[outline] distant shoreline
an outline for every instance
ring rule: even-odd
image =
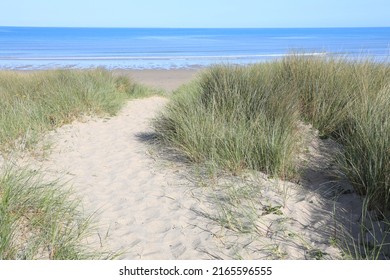
[[[199,72],[205,68],[199,67],[198,68],[168,69],[120,69],[112,70],[113,73],[128,76],[136,82],[143,84],[150,87],[155,88],[171,91],[176,89],[180,86],[189,82],[194,79]]]

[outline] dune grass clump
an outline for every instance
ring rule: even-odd
[[[64,190],[63,186],[57,182],[43,183],[40,175],[25,169],[21,171],[11,170],[3,170],[0,175],[0,259],[84,259],[95,259],[103,256],[87,247],[84,239],[91,234],[91,219],[80,212],[79,201],[70,198],[70,193]]]
[[[351,122],[350,126],[344,129],[341,134],[344,147],[344,152],[340,159],[343,169],[359,194],[364,195],[370,200],[368,204],[371,209],[379,210],[383,214],[385,211],[390,209],[390,81],[387,85],[374,94],[370,94],[362,95],[355,104],[354,109],[350,111],[348,115]]]
[[[189,158],[196,161],[209,160],[229,169],[236,170],[246,168],[264,171],[272,175],[285,178],[296,169],[294,158],[302,149],[296,127],[299,122],[311,123],[319,131],[321,137],[331,137],[344,146],[343,150],[338,159],[339,168],[351,181],[359,194],[366,195],[371,200],[370,207],[383,211],[390,208],[390,153],[390,133],[389,129],[390,109],[390,68],[388,64],[379,64],[368,60],[354,61],[337,58],[322,58],[293,55],[279,61],[244,67],[232,66],[215,66],[203,72],[193,84],[183,88],[175,95],[165,111],[155,123],[156,130],[164,141],[184,152]]]
[[[303,120],[311,124],[318,129],[321,136],[328,136],[337,132],[346,120],[348,110],[351,105],[358,86],[353,76],[353,65],[344,61],[332,59],[327,60],[322,58],[297,56],[292,56],[282,60],[282,71],[280,83],[284,83],[289,85],[289,90],[293,92],[300,104],[300,112]]]
[[[28,146],[32,144],[42,132],[61,126],[87,114],[115,114],[129,97],[138,95],[144,90],[136,84],[130,81],[127,77],[115,76],[110,72],[103,69],[93,70],[60,70],[25,73],[4,71],[0,71],[0,147],[3,151],[14,148],[16,140],[22,140]]]
[[[334,58],[308,57],[297,55],[293,55],[285,58],[282,62],[282,72],[279,82],[288,84],[289,90],[294,92],[294,95],[299,99],[301,112],[303,120],[310,123],[319,130],[321,135],[325,137],[333,136],[337,138],[337,135],[344,126],[349,126],[351,121],[349,112],[357,110],[362,97],[367,96],[373,97],[389,83],[390,69],[389,65],[374,63],[367,59],[359,61],[350,61],[340,58]]]
[[[375,63],[368,60],[354,61],[349,61],[342,59],[307,58],[299,56],[290,56],[283,61],[283,82],[289,83],[291,90],[295,92],[300,101],[301,113],[304,120],[310,123],[319,130],[323,137],[332,137],[343,146],[343,151],[338,159],[340,169],[346,174],[359,194],[364,195],[370,200],[369,207],[383,212],[390,207],[390,126],[389,122],[390,116],[390,65]]]
[[[276,78],[272,76],[273,70],[278,65],[267,64],[250,67],[215,66],[202,73],[196,82],[178,91],[164,112],[155,123],[156,130],[163,140],[173,146],[179,148],[191,159],[195,161],[210,161],[230,170],[236,172],[246,168],[262,170],[274,176],[287,177],[293,176],[295,171],[293,161],[299,139],[297,131],[298,111],[293,96],[286,91],[283,84],[276,84]]]

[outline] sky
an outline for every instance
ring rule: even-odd
[[[250,0],[0,0],[0,26],[29,26],[52,27],[168,27],[221,28],[226,27],[235,28],[252,27],[256,28],[305,27],[390,27],[390,0]]]

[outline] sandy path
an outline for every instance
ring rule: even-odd
[[[61,128],[50,135],[55,146],[49,158],[44,162],[44,166],[50,174],[61,175],[65,179],[69,179],[77,195],[82,198],[86,213],[97,211],[99,226],[93,242],[102,239],[103,250],[127,250],[122,259],[204,259],[211,258],[204,251],[215,247],[212,235],[195,225],[205,224],[204,218],[199,217],[191,210],[198,202],[188,188],[183,187],[186,182],[180,179],[173,168],[160,168],[148,153],[148,147],[140,139],[139,135],[150,132],[149,121],[167,101],[159,96],[146,99],[130,101],[118,116],[108,119],[97,119],[83,123],[75,123]]]

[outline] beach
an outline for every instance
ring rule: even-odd
[[[189,82],[195,78],[202,68],[198,67],[199,68],[194,68],[172,69],[168,70],[162,69],[156,69],[134,70],[114,70],[114,73],[120,74],[128,76],[133,80],[140,83],[153,88],[158,89],[162,89],[168,91],[176,90],[179,86]]]

